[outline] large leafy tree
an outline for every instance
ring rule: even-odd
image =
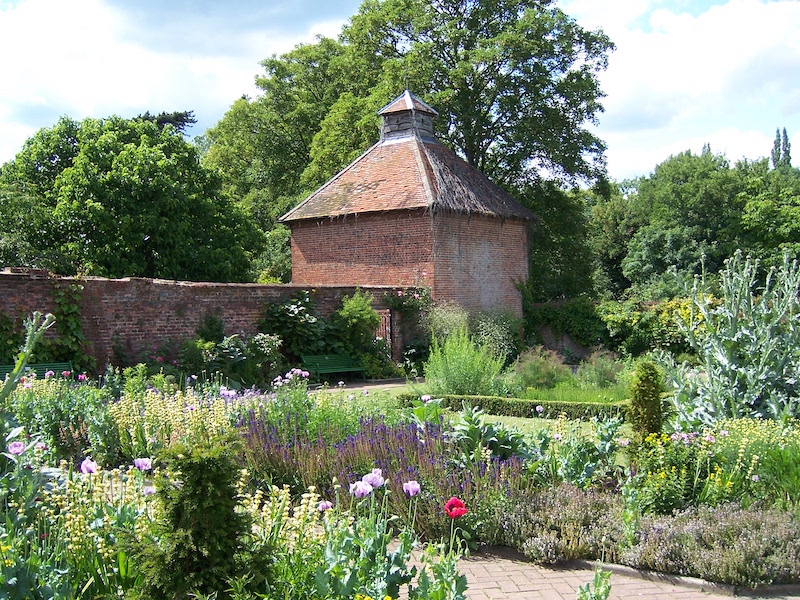
[[[672,156],[657,166],[651,176],[636,181],[634,204],[647,214],[647,221],[641,224],[628,241],[626,255],[619,261],[624,277],[633,284],[641,286],[661,277],[673,266],[681,274],[697,274],[704,264],[709,271],[716,272],[741,244],[742,180],[723,155],[714,154],[707,145],[699,155],[688,151]]]
[[[404,80],[415,87],[439,112],[443,138],[467,160],[497,182],[516,187],[531,179],[539,179],[543,172],[570,180],[577,178],[593,179],[603,172],[604,143],[586,129],[602,109],[597,74],[606,67],[607,54],[614,46],[603,33],[586,31],[549,0],[366,0],[341,36],[357,55],[385,57],[384,78],[400,89]]]
[[[0,209],[6,260],[50,269],[63,274],[83,274],[113,277],[140,276],[195,280],[240,281],[249,279],[250,257],[263,243],[260,232],[245,219],[239,209],[221,195],[218,177],[200,165],[197,151],[173,125],[145,116],[129,120],[116,117],[101,120],[87,119],[79,122],[63,117],[54,127],[42,129],[26,142],[21,152],[0,170],[0,182],[4,187]]]
[[[526,202],[524,195],[548,187],[548,177],[564,182],[593,179],[604,172],[603,143],[587,129],[602,109],[597,74],[606,67],[606,54],[614,47],[604,33],[585,31],[550,0],[366,0],[336,40],[324,38],[264,61],[265,74],[256,81],[262,92],[256,99],[241,98],[208,134],[209,148],[204,160],[223,174],[226,194],[243,205],[264,229],[272,229],[278,215],[344,167],[379,138],[378,109],[408,87],[439,110],[439,137],[473,165]]]

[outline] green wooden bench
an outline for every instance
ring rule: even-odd
[[[45,363],[29,364],[25,366],[24,372],[32,372],[36,374],[37,379],[43,379],[49,370],[59,376],[65,371],[72,371],[72,365],[68,362],[55,362],[53,363]],[[0,365],[0,383],[14,370],[15,365]]]
[[[346,355],[330,354],[328,355],[307,355],[301,356],[301,361],[305,369],[317,375],[337,373],[358,372],[365,378],[365,369],[361,361],[353,359]]]

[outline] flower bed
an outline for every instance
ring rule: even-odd
[[[235,392],[217,384],[180,391],[130,369],[116,399],[111,387],[64,377],[28,381],[6,399],[0,500],[6,523],[0,526],[2,585],[22,597],[106,597],[123,594],[144,598],[178,597],[195,592],[199,597],[248,598],[289,590],[290,598],[397,598],[462,598],[465,585],[456,564],[466,545],[506,544],[538,562],[551,563],[573,558],[600,559],[745,586],[800,582],[800,432],[797,425],[739,419],[700,432],[647,437],[638,443],[621,434],[619,418],[593,418],[588,428],[562,418],[528,438],[484,419],[480,409],[453,412],[443,402],[427,398],[399,404],[384,396],[335,389],[308,395],[304,373],[295,369],[276,379],[270,393]],[[415,547],[423,558],[416,572],[408,560]]]

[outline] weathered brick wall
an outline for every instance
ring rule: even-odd
[[[424,211],[393,211],[382,213],[366,213],[340,218],[292,223],[292,284],[311,285],[318,284],[343,285],[430,286],[434,300],[449,300],[457,302],[469,310],[508,310],[522,316],[521,297],[514,284],[528,276],[528,223],[510,218],[504,221],[486,217]]]
[[[193,337],[204,316],[209,313],[218,316],[224,324],[226,334],[242,333],[249,334],[255,333],[266,302],[279,302],[300,290],[308,289],[321,314],[328,317],[337,309],[343,296],[352,295],[356,287],[340,286],[326,286],[234,284],[183,282],[137,278],[113,279],[93,278],[63,278],[34,273],[16,273],[0,272],[0,297],[2,301],[2,312],[21,319],[35,311],[56,312],[52,294],[56,286],[78,282],[84,286],[81,307],[82,325],[88,353],[96,358],[100,369],[111,359],[113,346],[118,344],[128,357],[134,358],[144,351],[170,340],[181,340]],[[388,288],[377,286],[360,286],[374,296],[376,309],[385,309],[381,299]]]
[[[362,285],[411,286],[424,284],[426,277],[433,277],[432,242],[432,225],[430,213],[423,211],[393,211],[384,213],[365,213],[332,219],[292,223],[292,283],[303,285]]]
[[[433,297],[453,299],[469,311],[506,310],[522,316],[522,298],[514,283],[526,280],[528,273],[528,224],[524,221],[513,219],[502,220],[486,217],[455,214],[437,214],[434,219],[434,264]]]

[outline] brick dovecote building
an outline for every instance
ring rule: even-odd
[[[509,195],[435,139],[433,124],[437,111],[407,91],[380,111],[383,121],[380,141],[279,220],[291,227],[292,283],[303,285],[350,285],[429,286],[433,299],[455,301],[470,311],[507,309],[521,315],[521,297],[514,283],[528,277],[528,234],[532,214]]]

